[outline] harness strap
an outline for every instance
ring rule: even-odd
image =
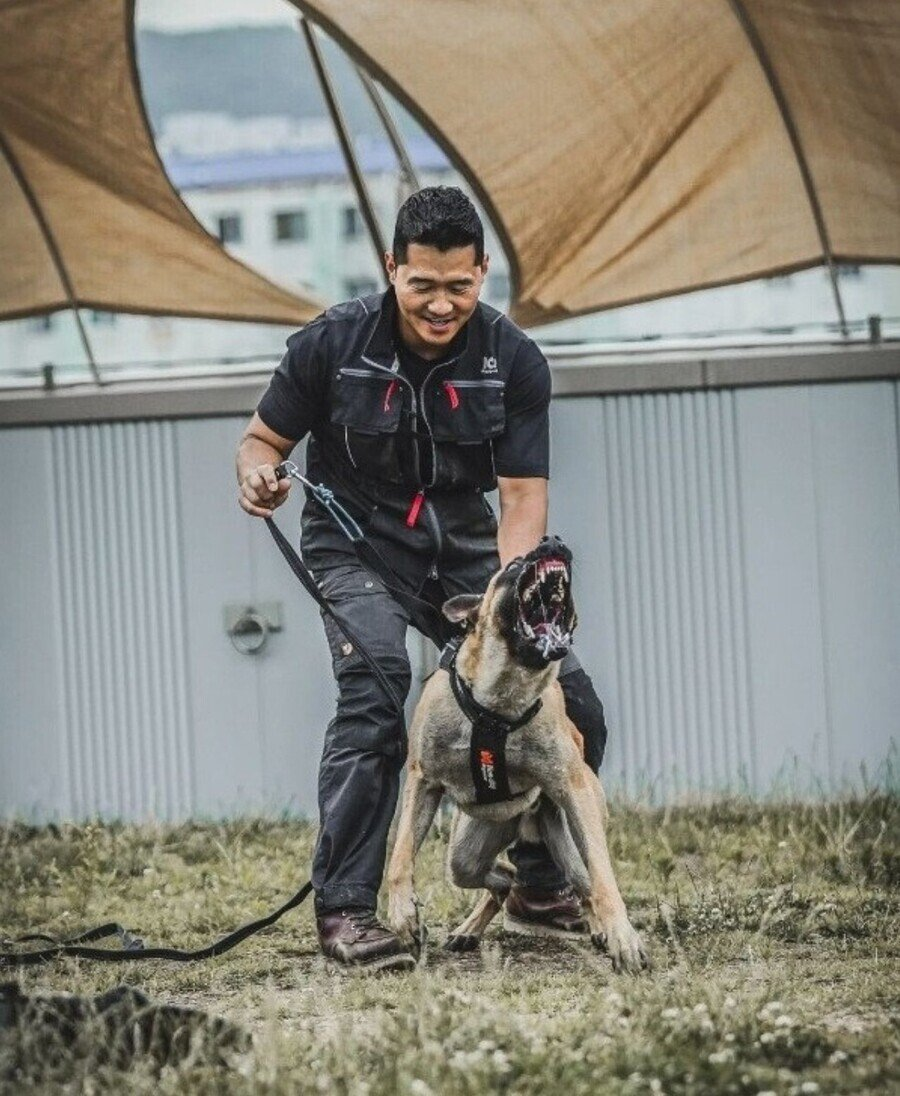
[[[540,697],[517,719],[510,721],[476,702],[471,689],[458,673],[455,654],[449,668],[451,688],[461,710],[472,725],[470,744],[470,767],[477,803],[486,804],[508,801],[513,798],[508,779],[506,763],[506,744],[508,735],[532,720],[543,705]]]

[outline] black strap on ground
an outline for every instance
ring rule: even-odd
[[[135,962],[149,960],[169,960],[179,962],[188,962],[209,959],[226,953],[248,937],[274,924],[286,913],[300,905],[312,891],[312,882],[308,882],[275,912],[241,927],[208,946],[193,950],[184,950],[166,947],[146,947],[141,940],[116,923],[108,923],[61,941],[44,934],[29,934],[11,942],[17,944],[39,940],[52,942],[50,947],[24,952],[0,952],[0,968],[36,965],[63,956],[110,962]],[[118,936],[123,946],[119,949],[84,946],[90,942],[108,938]]]

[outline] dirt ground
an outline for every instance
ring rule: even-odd
[[[583,944],[527,939],[492,925],[479,952],[461,956],[443,951],[440,944],[473,900],[442,877],[446,832],[437,828],[423,850],[417,882],[430,935],[422,963],[413,973],[376,976],[336,972],[317,952],[309,903],[223,958],[187,966],[143,961],[126,967],[67,960],[9,973],[20,994],[99,994],[127,982],[158,1003],[192,1007],[236,1025],[253,1043],[232,1040],[233,1030],[202,1023],[180,1042],[110,1053],[118,1035],[90,1018],[61,1034],[35,1018],[0,1030],[0,1086],[4,1091],[348,1093],[362,1096],[584,1093],[883,1093],[900,1089],[900,796],[872,794],[864,798],[826,804],[756,804],[741,800],[663,810],[613,803],[609,840],[626,902],[654,955],[654,972],[640,977],[614,975],[607,958]],[[0,937],[38,930],[59,934],[114,918],[154,944],[196,947],[278,906],[306,877],[314,831],[303,822],[246,820],[172,827],[105,825],[0,828]]]

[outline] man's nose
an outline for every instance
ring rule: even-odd
[[[448,299],[441,297],[437,297],[429,303],[428,310],[430,314],[436,317],[448,316],[452,313],[453,307],[451,303]]]

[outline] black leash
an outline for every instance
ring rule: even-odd
[[[375,575],[385,587],[407,611],[414,622],[432,638],[436,645],[441,646],[447,623],[440,612],[434,605],[397,584],[398,577],[391,566],[367,539],[357,521],[338,500],[331,489],[322,484],[314,484],[302,475],[294,462],[286,460],[275,468],[276,479],[291,478],[300,481],[308,493],[329,515],[348,539],[363,566]],[[323,600],[309,586],[298,570],[298,564],[311,579],[311,574],[302,563],[287,539],[276,533],[273,519],[266,519],[279,547],[293,570],[323,608]],[[337,621],[346,635],[346,629]]]
[[[110,962],[121,962],[165,959],[180,962],[203,960],[218,956],[232,949],[248,937],[277,922],[283,915],[303,902],[312,890],[312,882],[306,882],[301,889],[276,911],[258,920],[248,923],[208,946],[193,950],[186,950],[164,947],[146,947],[141,939],[133,935],[117,923],[110,922],[69,938],[58,941],[46,934],[29,934],[8,942],[18,944],[40,940],[52,942],[50,947],[28,952],[0,952],[0,968],[36,965],[58,957],[63,956]],[[114,937],[119,937],[122,947],[118,949],[83,946],[88,942]]]

